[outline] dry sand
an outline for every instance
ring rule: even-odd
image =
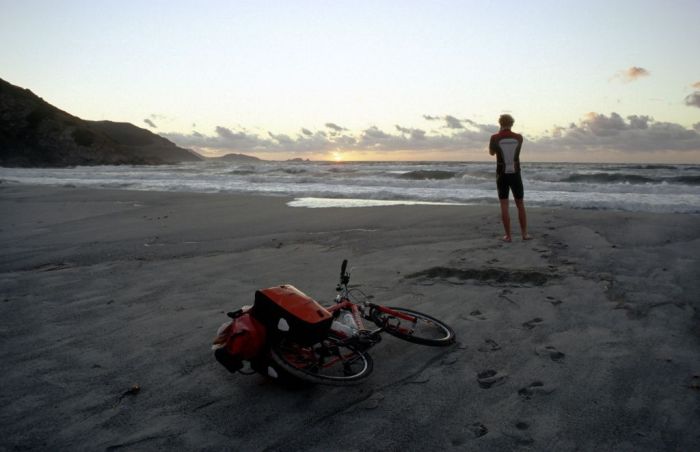
[[[62,450],[486,450],[697,450],[700,446],[700,218],[695,215],[657,215],[640,213],[530,209],[532,241],[503,244],[497,205],[486,207],[421,206],[343,209],[289,208],[284,198],[28,187],[0,185],[0,358],[0,449]],[[232,375],[216,363],[208,347],[217,327],[226,320],[224,312],[252,302],[255,289],[289,282],[320,301],[331,302],[341,259],[348,258],[354,270],[350,281],[382,303],[415,308],[447,321],[457,332],[458,343],[446,349],[407,344],[389,336],[371,351],[376,369],[361,386],[286,389],[261,376]]]

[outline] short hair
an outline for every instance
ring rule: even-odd
[[[514,123],[514,119],[511,115],[507,114],[502,114],[499,118],[499,123],[501,127],[512,127]]]

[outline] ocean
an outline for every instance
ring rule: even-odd
[[[40,168],[0,168],[0,180],[4,183],[138,190],[215,193],[238,193],[292,197],[291,206],[312,208],[327,207],[350,207],[399,204],[492,204],[496,202],[494,162],[351,162],[267,161],[244,163],[209,160],[200,162],[163,166],[97,166],[54,169]],[[527,163],[522,166],[526,205],[554,208],[617,210],[648,212],[700,213],[700,165],[687,165],[564,163]]]

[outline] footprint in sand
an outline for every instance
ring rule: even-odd
[[[470,435],[468,434],[471,433],[471,438],[479,438],[484,436],[488,433],[488,429],[483,423],[479,422],[475,422],[470,425],[468,425],[466,429],[451,439],[452,446],[461,446],[465,444],[468,440]]]
[[[480,422],[476,422],[472,424],[471,424],[468,428],[473,434],[475,438],[478,438],[483,436],[487,434],[488,433],[488,429],[485,425]]]
[[[529,386],[522,388],[518,390],[518,394],[522,397],[527,400],[531,399],[535,394],[549,394],[553,392],[554,388],[547,386],[545,386],[543,382],[539,381],[533,381]]]
[[[523,323],[524,324],[521,325],[527,329],[532,329],[538,324],[544,321],[543,320],[542,318],[537,317],[535,318]]]
[[[468,315],[466,314],[459,314],[459,318],[470,321],[483,321],[489,319],[479,310],[472,310]]]
[[[547,345],[536,348],[536,352],[539,356],[548,357],[553,361],[558,362],[562,361],[565,357],[565,353],[561,352],[555,347],[551,345]]]
[[[473,319],[480,320],[485,320],[488,318],[484,316],[482,312],[478,310],[475,310],[469,313],[469,315],[470,319],[475,320]]]
[[[562,303],[562,301],[556,298],[551,296],[547,296],[546,298],[548,302],[552,304],[554,306],[556,306]]]
[[[504,289],[499,293],[498,297],[504,299],[513,304],[517,306],[519,304],[507,295],[512,294],[512,290]]]
[[[444,358],[442,359],[441,364],[442,365],[451,365],[455,363],[459,360],[460,354],[455,352],[449,354]]]
[[[481,346],[477,349],[482,352],[491,352],[496,351],[501,349],[501,347],[496,341],[487,338],[484,342],[484,345]]]
[[[700,375],[693,375],[691,379],[691,383],[687,386],[691,389],[698,390],[700,390]]]
[[[505,436],[509,437],[514,440],[516,444],[525,446],[533,444],[534,440],[528,432],[530,426],[527,422],[519,421],[514,424],[514,428],[508,428],[503,432]]]
[[[494,386],[497,386],[504,383],[507,377],[507,375],[503,373],[499,373],[497,370],[488,369],[477,374],[477,379],[478,383],[481,388],[488,389]]]

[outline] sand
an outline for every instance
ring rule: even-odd
[[[698,450],[700,440],[700,216],[530,208],[532,241],[504,244],[496,206],[407,206],[344,209],[287,208],[287,198],[31,187],[0,184],[0,358],[0,450],[345,450]],[[358,386],[287,389],[259,375],[229,374],[213,357],[209,345],[226,312],[252,302],[255,289],[289,282],[321,302],[331,302],[342,258],[350,259],[352,282],[381,303],[415,308],[447,321],[457,333],[457,343],[444,349],[414,345],[388,336],[371,351],[376,367],[368,380]]]

